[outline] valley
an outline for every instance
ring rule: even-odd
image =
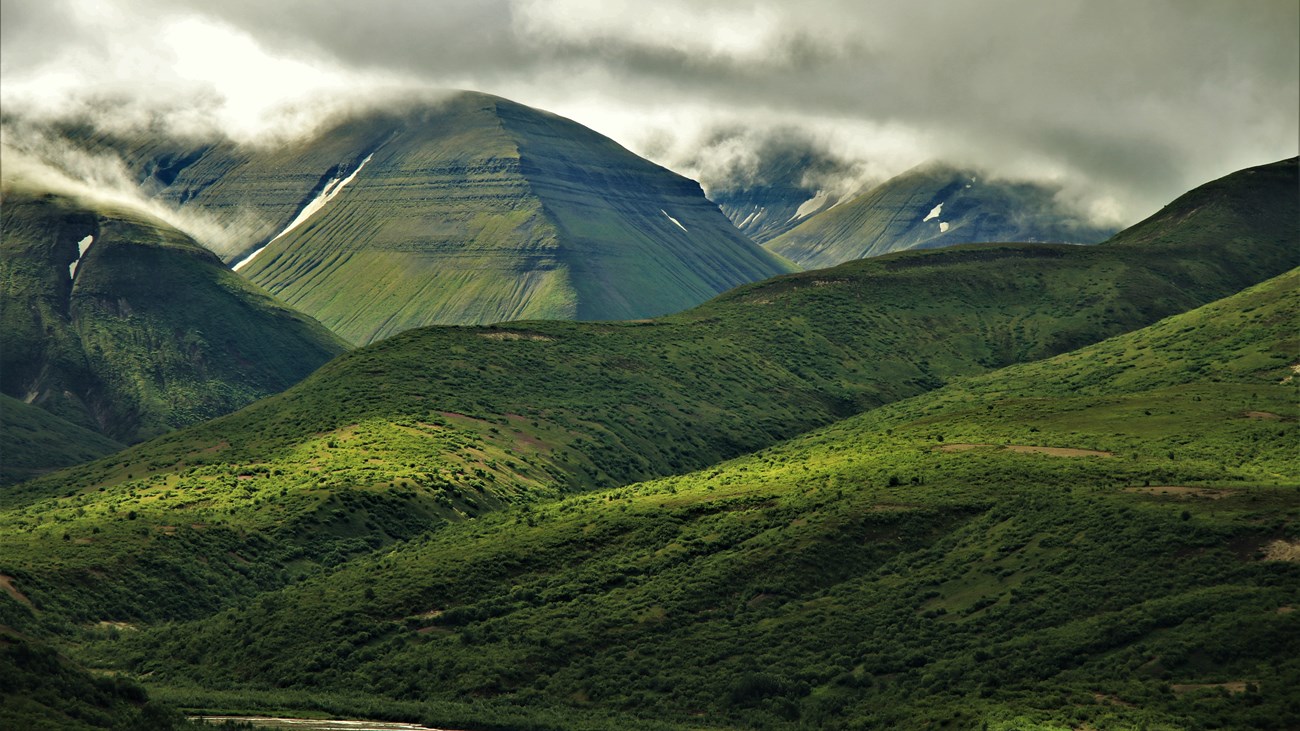
[[[1078,2],[559,0],[240,0],[0,0],[0,731],[1297,731],[1300,718],[1300,2]]]
[[[235,412],[0,491],[0,619],[6,676],[73,691],[3,711],[20,720],[76,709],[68,728],[104,712],[182,728],[174,707],[212,715],[327,715],[455,728],[999,728],[1181,728],[1208,721],[1224,728],[1282,728],[1299,718],[1287,692],[1300,674],[1294,642],[1298,495],[1296,386],[1295,159],[1244,170],[1200,187],[1098,246],[990,243],[893,254],[743,285],[682,313],[628,322],[534,321],[410,330],[340,355],[297,384]],[[86,428],[28,406],[5,438],[32,440]],[[102,227],[74,286],[112,246]],[[75,258],[80,228],[58,238]],[[119,445],[87,441],[85,458]]]

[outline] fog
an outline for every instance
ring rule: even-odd
[[[445,0],[441,2],[306,0],[199,2],[195,0],[4,0],[0,22],[0,102],[6,115],[34,119],[81,117],[111,129],[147,126],[185,135],[221,134],[246,144],[272,144],[312,134],[333,118],[423,88],[469,88],[496,94],[565,115],[612,137],[632,150],[714,187],[736,185],[793,148],[812,147],[825,164],[809,173],[837,191],[876,181],[931,159],[978,168],[990,175],[1053,182],[1065,198],[1100,222],[1130,224],[1191,187],[1238,169],[1295,155],[1300,129],[1300,6],[1292,0],[1231,3],[1212,0],[988,0],[979,3],[806,0],[800,3],[666,0],[652,4],[615,0]]]

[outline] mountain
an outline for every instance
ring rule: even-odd
[[[355,693],[371,704],[419,702],[410,720],[468,723],[475,715],[514,714],[534,728],[630,727],[653,720],[662,728],[761,728],[1290,728],[1300,724],[1294,689],[1300,681],[1300,562],[1300,478],[1295,337],[1300,320],[1300,269],[1234,296],[1077,351],[955,382],[708,470],[496,514],[449,527],[195,622],[159,626],[98,643],[88,656],[160,684],[227,694],[275,687],[279,703],[310,709],[321,695]]]
[[[0,393],[0,484],[8,484],[30,479],[44,473],[74,464],[85,463],[120,450],[125,446],[98,433],[60,418],[44,410]]]
[[[197,728],[176,710],[148,701],[144,691],[138,685],[120,678],[93,675],[75,663],[60,655],[50,646],[0,625],[0,723],[4,728],[31,731],[78,731],[115,730],[165,731]]]
[[[913,169],[813,217],[765,243],[769,249],[808,269],[828,267],[852,260],[904,250],[943,247],[962,243],[1011,241],[1026,242],[1096,243],[1115,231],[1094,226],[1056,201],[1055,190],[1037,184],[987,180],[971,171],[931,162]]]
[[[250,221],[233,262],[239,272],[355,343],[365,344],[411,328],[433,324],[480,324],[519,319],[637,319],[683,310],[732,287],[795,269],[739,234],[704,196],[698,184],[636,156],[605,137],[567,119],[492,96],[463,91],[445,98],[359,114],[312,138],[268,151],[223,143],[185,148],[174,141],[91,139],[81,144],[118,150],[140,172],[145,187],[159,197],[235,221]]]
[[[6,184],[0,222],[3,235],[0,275],[5,284],[0,302],[0,392],[45,410],[67,425],[93,430],[116,442],[131,443],[232,411],[259,398],[287,388],[345,349],[345,345],[320,325],[282,305],[264,291],[229,271],[217,257],[165,223],[139,214],[47,193],[17,184]],[[39,464],[53,453],[10,457],[10,464]],[[89,440],[88,450],[109,448],[110,442]],[[57,437],[33,435],[30,444]],[[21,413],[6,407],[6,420]],[[6,426],[6,436],[16,435],[13,424]],[[5,452],[22,448],[7,442]]]
[[[763,243],[801,224],[807,217],[829,208],[841,200],[841,195],[822,188],[830,181],[851,174],[842,164],[813,148],[796,144],[780,146],[770,142],[760,145],[756,155],[758,159],[754,170],[732,171],[732,175],[709,184],[705,192],[736,227],[755,242]]]
[[[423,328],[339,356],[296,387],[226,417],[150,441],[104,460],[19,485],[0,496],[0,570],[53,611],[85,621],[199,617],[236,597],[256,593],[421,534],[432,527],[561,496],[704,468],[862,411],[932,390],[957,377],[1056,355],[1185,311],[1287,270],[1294,259],[1297,170],[1293,160],[1240,172],[1186,195],[1135,229],[1142,238],[1091,247],[1059,245],[975,245],[892,255],[743,286],[691,311],[645,323],[528,322],[496,327]],[[36,551],[66,537],[71,553]],[[179,592],[177,582],[211,590]]]

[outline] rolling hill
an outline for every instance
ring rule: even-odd
[[[808,269],[830,267],[847,261],[905,250],[943,247],[963,243],[1015,241],[1024,242],[1097,243],[1115,231],[1093,226],[1054,200],[1055,190],[1036,184],[984,179],[973,172],[933,162],[911,170],[812,217],[764,244],[769,249]]]
[[[5,281],[0,336],[0,391],[14,399],[42,408],[65,423],[98,432],[116,442],[131,443],[230,412],[259,398],[288,388],[347,347],[319,324],[282,305],[264,291],[233,274],[214,255],[165,223],[130,212],[82,202],[18,185],[5,185],[1,227],[4,233],[0,276]],[[48,454],[8,457],[10,465],[48,458]],[[90,450],[110,447],[104,440],[88,440]],[[20,419],[21,409],[6,409],[7,435],[9,418]],[[7,443],[6,452],[24,449]]]
[[[1226,299],[1080,350],[974,377],[862,414],[766,450],[703,471],[498,513],[452,526],[208,618],[103,640],[89,656],[139,674],[189,700],[238,697],[244,704],[285,707],[353,693],[375,706],[388,699],[412,720],[549,728],[593,727],[798,728],[1184,729],[1286,729],[1300,722],[1293,690],[1300,681],[1300,550],[1300,421],[1296,351],[1300,320],[1300,269]]]
[[[19,485],[0,496],[0,569],[51,612],[84,620],[132,621],[201,616],[236,598],[274,587],[418,535],[432,527],[560,496],[703,468],[862,411],[932,390],[957,377],[1059,354],[1214,300],[1288,269],[1295,251],[1296,162],[1286,161],[1232,175],[1191,192],[1127,234],[1101,246],[979,245],[898,254],[744,286],[691,311],[643,323],[531,322],[484,328],[428,328],[407,332],[335,359],[296,387],[223,418],[151,441],[99,462]],[[49,545],[70,547],[50,555],[34,549]],[[208,587],[207,591],[176,592],[177,585]]]
[[[31,479],[41,474],[71,465],[87,462],[123,449],[125,445],[108,438],[99,433],[57,417],[45,410],[0,393],[0,484],[9,484]]]
[[[408,102],[352,116],[314,137],[271,150],[218,143],[185,146],[173,140],[119,139],[84,132],[70,133],[83,147],[120,153],[141,176],[145,188],[160,198],[243,223],[243,243],[229,260],[243,274],[354,343],[365,344],[414,327],[435,324],[480,324],[519,319],[633,320],[683,310],[737,285],[792,271],[795,267],[743,237],[703,195],[698,184],[636,156],[605,137],[564,118],[489,95],[461,91],[445,98]]]

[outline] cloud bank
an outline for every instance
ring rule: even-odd
[[[160,221],[182,232],[220,256],[229,258],[245,247],[249,232],[258,230],[261,222],[252,210],[231,210],[220,217],[190,208],[184,208],[148,197],[119,158],[109,155],[94,154],[74,147],[60,138],[52,137],[29,125],[10,123],[0,127],[0,190],[15,189],[55,193],[77,201],[89,208],[122,210]]]
[[[200,2],[196,0],[4,0],[0,25],[0,101],[6,114],[43,115],[96,114],[108,125],[164,124],[177,133],[221,132],[240,141],[265,143],[311,132],[334,111],[420,86],[468,88],[494,93],[571,117],[670,167],[714,185],[726,184],[725,173],[761,169],[761,157],[807,141],[837,162],[836,186],[878,179],[931,159],[979,167],[996,175],[1052,181],[1097,218],[1130,224],[1192,186],[1243,167],[1296,154],[1300,122],[1300,6],[1291,0],[1231,3],[1214,0],[986,0],[980,3],[805,0],[801,3],[667,0],[650,4],[620,0],[444,0],[440,2],[305,0]]]

